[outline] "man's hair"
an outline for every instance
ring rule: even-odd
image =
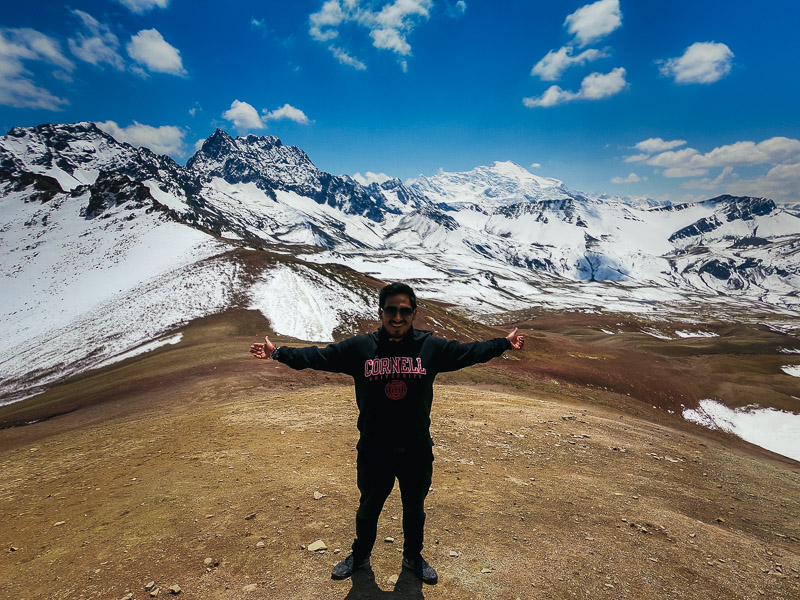
[[[416,296],[413,290],[409,285],[399,282],[395,282],[387,285],[380,290],[379,299],[379,308],[383,308],[388,297],[395,295],[405,295],[409,298],[412,309],[417,309],[417,303]]]

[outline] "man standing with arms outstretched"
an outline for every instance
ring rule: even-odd
[[[379,315],[382,326],[374,333],[355,336],[323,348],[275,346],[265,337],[265,343],[252,344],[250,351],[256,358],[277,360],[295,369],[311,368],[325,371],[349,374],[354,378],[359,415],[357,425],[360,435],[357,460],[357,484],[361,495],[356,517],[356,534],[351,554],[333,568],[332,579],[345,579],[357,569],[367,567],[377,535],[379,513],[398,479],[403,509],[403,567],[411,570],[425,583],[436,584],[439,576],[421,555],[425,520],[424,502],[432,482],[433,444],[429,431],[434,377],[440,372],[457,370],[501,355],[504,351],[523,348],[524,340],[515,328],[507,337],[465,344],[436,337],[429,332],[412,328],[417,306],[415,293],[409,285],[393,282],[382,289],[379,296]]]

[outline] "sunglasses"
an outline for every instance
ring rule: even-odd
[[[404,306],[399,307],[395,306],[387,306],[381,309],[382,312],[391,318],[395,318],[398,314],[403,317],[409,317],[413,315],[414,309]]]

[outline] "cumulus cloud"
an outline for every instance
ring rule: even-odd
[[[754,166],[764,164],[792,164],[800,162],[800,140],[783,137],[774,137],[758,143],[751,141],[742,141],[717,147],[706,153],[702,153],[693,148],[686,148],[676,151],[668,151],[660,153],[648,159],[647,163],[653,166],[672,168],[697,169],[705,169],[715,167],[738,166]]]
[[[63,55],[59,42],[36,30],[28,28],[11,29],[7,28],[0,28],[0,105],[22,108],[36,108],[57,111],[69,102],[35,83],[30,72],[25,68],[24,61],[43,62],[57,67],[62,79],[69,79],[69,74],[74,68],[74,63]]]
[[[318,12],[311,14],[309,18],[310,26],[309,33],[315,40],[323,42],[336,38],[339,34],[337,29],[345,20],[345,14],[338,0],[326,0]]]
[[[660,71],[664,76],[673,77],[676,83],[683,84],[710,84],[718,81],[729,74],[734,55],[728,46],[722,43],[708,42],[697,42],[688,47],[682,56],[665,60],[661,63]]]
[[[610,180],[613,183],[619,184],[634,183],[642,181],[642,179],[636,173],[632,172],[626,177],[615,177]]]
[[[351,176],[355,181],[364,186],[368,186],[374,183],[381,184],[394,178],[384,173],[376,173],[367,171],[365,175],[358,173]]]
[[[557,51],[549,51],[533,68],[531,72],[531,76],[536,76],[545,81],[555,81],[559,80],[564,71],[573,66],[579,66],[591,61],[608,56],[608,52],[595,49],[589,49],[582,52],[575,56],[572,55],[574,48],[570,45],[561,48]]]
[[[82,60],[96,66],[106,63],[119,70],[123,70],[125,66],[124,61],[118,52],[119,40],[107,25],[103,24],[87,13],[76,9],[71,12],[80,20],[83,28],[67,41],[73,55]]]
[[[165,9],[169,4],[170,0],[118,0],[120,4],[124,5],[136,14],[143,14],[157,8]]]
[[[184,151],[184,142],[185,132],[182,128],[174,126],[165,126],[155,127],[135,122],[127,127],[121,127],[114,121],[96,122],[98,127],[119,141],[128,143],[137,147],[146,147],[158,154],[181,155]]]
[[[309,124],[310,121],[303,111],[292,106],[287,103],[283,106],[273,111],[266,112],[264,116],[264,121],[275,120],[290,120],[300,124]]]
[[[236,129],[241,131],[266,129],[268,121],[289,120],[301,124],[311,124],[310,120],[303,111],[288,104],[272,111],[262,110],[261,113],[249,103],[237,100],[233,101],[230,108],[221,116],[232,123]]]
[[[573,34],[580,46],[585,46],[601,39],[620,27],[622,23],[619,0],[601,0],[584,6],[566,17],[565,24],[567,26],[569,33]]]
[[[564,90],[558,85],[551,86],[541,97],[529,97],[523,99],[524,105],[530,108],[539,107],[549,107],[577,100],[598,100],[618,94],[629,86],[625,79],[626,69],[619,67],[606,74],[592,73],[583,79],[580,90],[576,92]]]
[[[266,123],[259,113],[253,106],[246,102],[242,102],[236,99],[228,110],[223,113],[223,118],[232,122],[235,128],[239,130],[257,130],[266,128]]]
[[[765,174],[756,178],[736,180],[727,184],[723,189],[728,193],[738,195],[744,195],[760,197],[769,197],[779,203],[796,204],[800,203],[800,162],[794,164],[778,165],[772,168]]]
[[[373,5],[362,6],[359,0],[326,0],[318,11],[309,16],[309,33],[313,39],[322,42],[327,42],[339,37],[342,26],[353,25],[366,29],[374,47],[379,49],[391,51],[401,57],[411,56],[412,49],[406,37],[418,26],[420,22],[429,18],[433,0],[395,0],[384,5],[378,10],[373,10]],[[362,61],[352,58],[341,45],[328,47],[340,62],[361,70],[367,68]],[[456,5],[457,10],[466,10],[466,4],[461,2]]]
[[[184,76],[186,72],[183,66],[179,50],[169,44],[156,29],[150,29],[140,31],[132,37],[127,46],[128,55],[134,60],[152,72],[156,72]]]
[[[680,185],[686,189],[697,189],[737,195],[762,196],[769,197],[779,203],[797,204],[800,198],[800,140],[781,136],[777,136],[758,142],[746,140],[718,146],[705,153],[693,147],[680,148],[688,142],[684,140],[666,141],[660,138],[651,138],[638,143],[635,148],[645,151],[645,154],[627,158],[625,162],[633,162],[632,158],[659,169],[658,173],[665,177],[688,179]],[[745,178],[735,171],[738,166],[757,172],[761,168],[762,174]]]

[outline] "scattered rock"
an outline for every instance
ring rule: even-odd
[[[563,417],[562,415],[562,420],[569,421],[573,421],[577,419],[577,417],[573,415],[564,415]]]
[[[245,520],[251,520],[255,518],[257,514],[257,513],[254,512],[249,514],[245,517]]]
[[[53,525],[56,527],[62,526],[66,524],[66,521],[60,521],[58,522],[57,522]]]
[[[394,543],[395,539],[396,538],[390,537],[386,537],[384,540],[385,543]]]
[[[265,547],[266,545],[264,541],[259,541],[256,545],[255,547],[258,549],[261,549]]]
[[[173,584],[169,589],[170,593],[174,595],[179,595],[182,591],[179,585],[177,584]]]
[[[252,583],[254,584],[250,584],[243,586],[242,591],[246,593],[249,592],[254,591],[258,588],[258,584]]]
[[[494,571],[490,568],[484,568],[481,570],[481,574],[490,574]]]
[[[160,588],[157,587],[150,591],[150,596],[152,597],[156,597],[158,596],[160,592]]]
[[[204,561],[204,566],[208,568],[213,568],[219,566],[219,560],[216,559],[211,557],[207,557]]]
[[[132,600],[132,599],[134,595],[132,592],[130,592],[126,594],[119,600]]]
[[[146,591],[151,591],[155,586],[155,581],[151,581],[144,585],[145,592]]]
[[[460,556],[458,552],[450,550],[452,551],[449,552],[449,556],[453,558],[457,558]]]
[[[327,496],[318,491],[314,491],[314,498],[315,500],[319,500]]]
[[[308,551],[315,552],[319,552],[324,551],[328,549],[326,544],[321,540],[317,540],[311,544],[307,547]]]

